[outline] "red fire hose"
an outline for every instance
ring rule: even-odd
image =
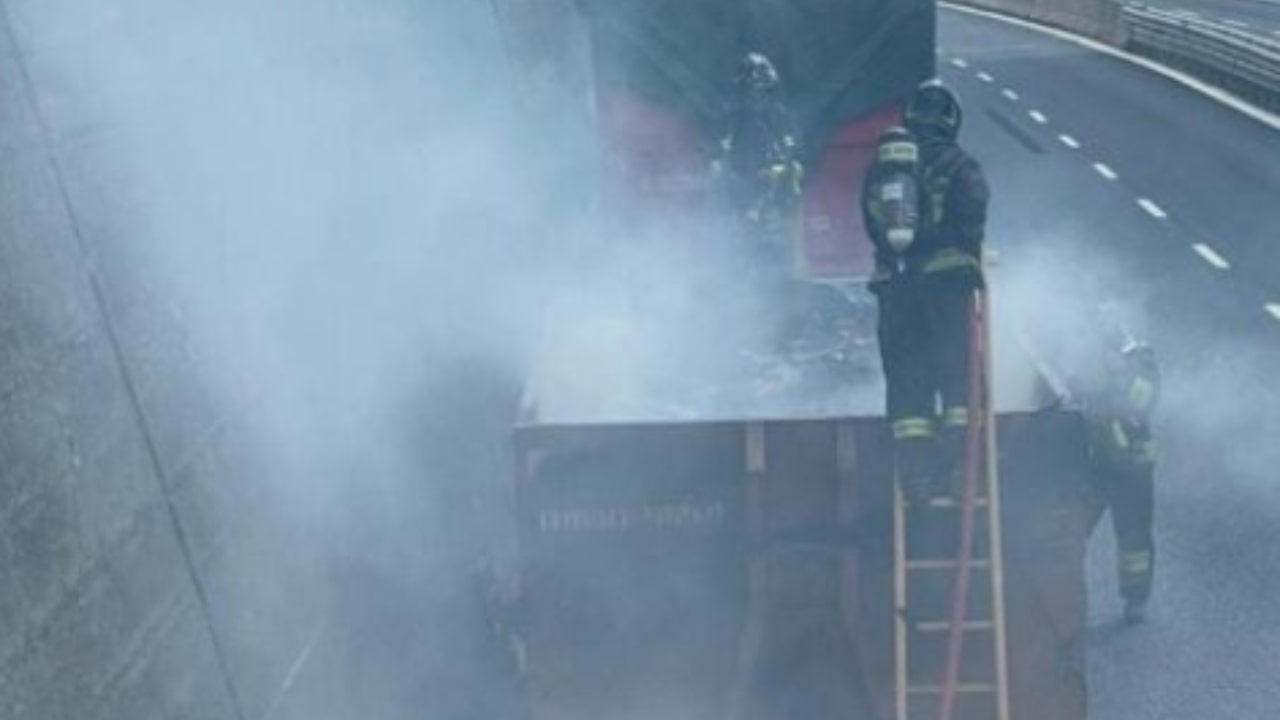
[[[950,720],[957,691],[959,671],[963,647],[963,630],[967,611],[973,537],[973,513],[978,483],[978,476],[983,467],[982,448],[983,433],[987,431],[987,404],[991,399],[985,376],[985,353],[989,351],[984,342],[984,323],[988,320],[982,314],[981,289],[970,298],[968,351],[969,371],[969,389],[968,406],[970,413],[966,433],[962,489],[960,503],[961,523],[956,572],[954,580],[946,662],[943,674],[937,720]]]

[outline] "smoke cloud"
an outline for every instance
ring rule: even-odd
[[[16,0],[6,3],[65,169],[97,192],[73,193],[101,265],[119,287],[136,285],[178,319],[220,405],[248,408],[256,445],[267,448],[274,518],[329,581],[307,604],[330,609],[283,685],[254,678],[245,687],[271,686],[247,700],[253,715],[420,717],[426,697],[439,706],[426,716],[459,717],[484,696],[487,679],[452,668],[480,663],[469,630],[465,569],[481,549],[502,542],[510,426],[545,298],[570,269],[592,151],[573,112],[546,113],[560,87],[528,88],[517,76],[490,4],[351,0],[227,2]],[[214,588],[236,614],[265,612],[227,588]]]
[[[508,444],[521,384],[536,354],[559,370],[553,394],[571,414],[586,411],[604,419],[721,414],[729,407],[686,378],[714,378],[741,371],[705,349],[743,342],[756,311],[723,276],[706,272],[724,260],[723,248],[660,240],[706,232],[705,228],[604,226],[589,217],[594,168],[584,103],[571,85],[583,78],[544,69],[534,84],[513,65],[489,3],[398,0],[94,0],[8,0],[9,11],[64,157],[107,189],[90,215],[111,227],[101,258],[163,299],[185,326],[223,403],[254,406],[253,427],[271,453],[272,497],[304,546],[334,568],[325,600],[334,608],[315,638],[315,659],[300,657],[295,684],[266,691],[268,712],[311,717],[500,717],[483,652],[460,627],[473,623],[464,570],[481,550],[509,541]],[[1076,280],[1087,275],[1093,288],[1139,288],[1118,299],[1141,331],[1151,328],[1160,351],[1198,342],[1177,320],[1148,323],[1143,311],[1158,303],[1122,264],[1091,257],[1086,274],[1066,241],[1010,258],[996,285],[1000,328],[1033,328],[1037,337],[1065,341],[1086,334],[1094,310]],[[1263,479],[1280,461],[1266,441],[1275,427],[1239,413],[1238,401],[1261,385],[1269,366],[1251,345],[1203,364],[1172,358],[1161,420],[1172,436],[1249,437],[1260,451],[1232,456],[1234,477]],[[575,319],[550,347],[536,347],[544,327],[571,313]],[[1077,364],[1074,343],[1057,342],[1045,351],[1067,367]],[[653,408],[654,389],[680,402]],[[1205,386],[1233,389],[1216,399],[1198,391]],[[712,296],[718,312],[697,312]]]
[[[595,166],[582,68],[569,38],[562,66],[522,67],[489,2],[446,3],[397,0],[159,1],[10,0],[8,9],[60,156],[99,263],[120,294],[145,296],[176,319],[220,406],[247,408],[255,445],[266,449],[271,510],[261,515],[315,564],[321,583],[298,607],[322,616],[301,644],[257,636],[251,644],[289,654],[284,668],[256,677],[233,651],[230,661],[254,717],[500,717],[504,702],[492,652],[471,631],[482,626],[467,578],[482,553],[501,555],[510,544],[509,445],[522,383],[537,353],[556,370],[555,387],[544,388],[569,414],[607,418],[725,415],[725,401],[703,386],[742,373],[740,357],[727,362],[710,349],[747,341],[756,312],[725,266],[723,243],[690,241],[716,232],[677,221],[641,228],[592,218]],[[293,610],[215,583],[221,616],[267,617]],[[261,558],[231,561],[267,565],[279,548],[262,548]],[[552,343],[537,345],[550,322],[559,330]]]

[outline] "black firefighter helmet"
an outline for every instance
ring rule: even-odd
[[[904,117],[906,127],[919,137],[926,139],[941,139],[954,140],[958,135],[962,122],[962,107],[956,94],[939,79],[933,79],[922,84],[918,87],[906,106]]]
[[[771,61],[763,54],[759,52],[750,52],[745,55],[739,63],[735,76],[734,83],[740,95],[747,98],[760,99],[766,98],[774,94],[780,84],[779,74]]]

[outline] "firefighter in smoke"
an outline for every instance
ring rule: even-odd
[[[1155,455],[1150,420],[1159,393],[1160,377],[1154,354],[1149,346],[1133,338],[1110,307],[1104,306],[1097,316],[1103,326],[1087,372],[1075,379],[1074,386],[1089,424],[1091,476],[1088,490],[1091,502],[1090,524],[1093,528],[1109,509],[1116,538],[1120,594],[1125,604],[1124,619],[1131,623],[1142,622],[1151,590],[1154,566],[1154,543],[1153,539]]]
[[[723,117],[711,167],[712,175],[733,218],[732,228],[741,249],[745,280],[752,296],[763,305],[760,327],[766,329],[763,340],[768,355],[783,356],[811,313],[813,289],[795,277],[793,238],[804,171],[799,159],[800,141],[794,117],[783,101],[780,77],[775,65],[762,53],[750,52],[741,59],[734,74],[730,102]]]
[[[751,52],[741,60],[734,78],[733,98],[725,116],[712,171],[724,181],[730,202],[747,225],[768,229],[777,229],[794,209],[800,192],[803,170],[798,158],[800,149],[798,132],[792,114],[782,101],[780,77],[773,63],[761,53]]]
[[[982,255],[989,191],[980,165],[956,144],[963,114],[957,96],[937,79],[919,86],[904,109],[905,127],[891,128],[882,135],[875,158],[864,181],[862,208],[868,234],[875,246],[876,269],[869,286],[878,299],[880,351],[887,389],[886,405],[892,427],[898,476],[909,501],[918,502],[953,492],[962,466],[966,431],[969,420],[969,397],[971,309],[974,293],[983,287]]]
[[[734,78],[733,98],[725,116],[711,172],[719,181],[728,202],[744,231],[754,261],[769,268],[791,271],[790,229],[797,206],[803,173],[799,158],[799,137],[792,114],[780,98],[780,77],[773,63],[761,53],[751,52],[741,60]]]

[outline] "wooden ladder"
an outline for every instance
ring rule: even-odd
[[[981,433],[969,447],[979,449],[980,457],[969,461],[971,479],[960,499],[934,499],[922,507],[911,507],[894,478],[894,551],[896,720],[1009,719],[999,481],[997,468],[994,415],[987,379],[991,377],[989,309],[986,293],[979,293],[973,305],[973,348],[971,356],[982,375],[973,396],[980,401],[976,432]],[[969,602],[969,573],[988,586],[985,601]],[[921,663],[940,656],[941,667]],[[985,536],[974,538],[976,528],[985,527]],[[967,524],[969,540],[963,538]],[[921,650],[913,655],[913,645]]]

